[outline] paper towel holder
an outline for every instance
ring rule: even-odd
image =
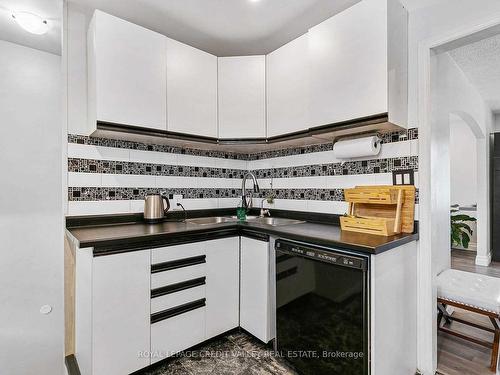
[[[369,132],[371,133],[366,132],[366,133],[353,136],[339,138],[333,145],[334,157],[341,160],[345,159],[350,160],[369,157],[372,158],[380,154],[382,140],[378,133]]]

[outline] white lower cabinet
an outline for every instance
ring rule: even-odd
[[[206,242],[207,260],[207,283],[206,290],[207,294],[206,309],[206,334],[207,338],[213,337],[234,328],[238,327],[239,321],[239,237],[228,238],[209,241]]]
[[[89,374],[98,375],[120,375],[133,372],[149,365],[150,361],[148,354],[150,347],[150,250],[145,250],[113,255],[94,257],[91,248],[77,251],[76,322],[76,355],[83,375]]]
[[[242,237],[225,238],[145,250],[132,251],[111,255],[94,256],[93,249],[77,249],[76,268],[76,355],[82,375],[118,375],[131,373],[241,325],[246,330],[264,342],[269,342],[269,261],[268,242]]]
[[[240,261],[241,265],[240,276],[240,326],[247,331],[262,341],[266,343],[271,339],[270,330],[270,297],[269,272],[270,268],[269,249],[269,242],[245,237],[241,237],[240,250]]]

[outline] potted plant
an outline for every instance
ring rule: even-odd
[[[462,246],[467,249],[473,232],[470,226],[465,222],[475,222],[476,218],[463,214],[459,214],[453,215],[452,213],[451,217],[451,244],[457,246]]]

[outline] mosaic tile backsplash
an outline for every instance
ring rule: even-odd
[[[252,171],[257,177],[262,188],[260,193],[253,196],[261,198],[272,196],[278,200],[291,201],[315,201],[335,202],[344,202],[343,188],[360,184],[372,184],[389,183],[391,171],[413,169],[418,175],[418,128],[383,134],[382,141],[390,151],[381,154],[391,157],[379,157],[371,159],[340,162],[332,160],[333,143],[329,143],[248,154],[190,149],[156,144],[150,144],[68,134],[68,199],[70,209],[73,202],[81,204],[106,201],[142,201],[145,195],[165,191],[172,197],[179,194],[188,200],[228,199],[226,204],[233,206],[241,194],[241,180],[247,171]],[[138,161],[131,156],[141,154]],[[382,182],[375,176],[383,176]],[[176,183],[169,184],[177,178]]]

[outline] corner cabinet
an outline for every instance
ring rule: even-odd
[[[265,56],[242,56],[240,57],[218,57],[218,92],[219,138],[266,138],[266,79]]]
[[[224,239],[213,240],[205,242],[206,246],[207,266],[206,313],[206,337],[208,338],[216,336],[239,326],[239,263],[240,259],[238,249],[240,240],[238,236]]]
[[[217,137],[217,57],[208,53],[166,37],[167,73],[167,130],[170,131],[212,137]]]
[[[270,318],[271,314],[270,275],[270,252],[268,239],[255,239],[242,236],[240,247],[241,266],[240,273],[240,326],[266,344],[272,339],[271,334],[271,325]]]
[[[308,54],[308,35],[305,34],[272,52],[266,56],[267,94],[267,137],[272,137],[288,133],[304,130],[309,128],[308,106],[308,87],[309,83]]]
[[[407,12],[398,0],[362,0],[351,7],[310,29],[308,34],[310,83],[309,88],[309,109],[311,126],[320,126],[379,114],[388,113],[389,122],[405,127],[407,122]]]
[[[88,117],[90,128],[95,130],[97,121],[129,125],[159,130],[166,130],[167,97],[166,78],[166,37],[160,34],[97,10],[96,10],[90,24],[88,35]]]

